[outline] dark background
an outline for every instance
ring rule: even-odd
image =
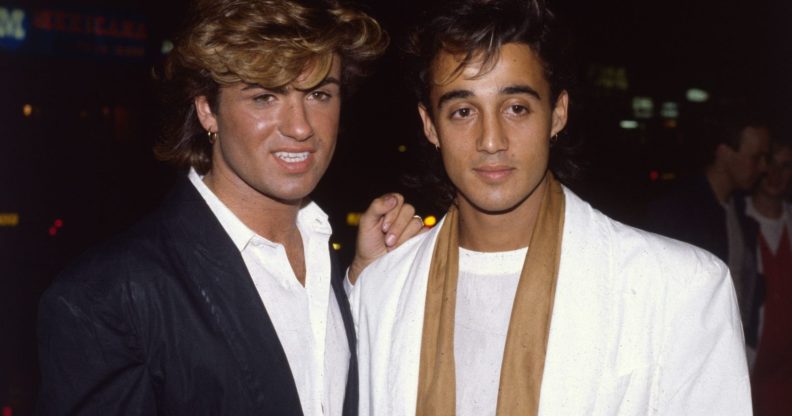
[[[154,208],[180,172],[154,160],[151,149],[160,132],[157,92],[151,78],[151,67],[162,58],[162,44],[171,36],[186,7],[187,1],[119,0],[0,1],[0,214],[17,214],[18,224],[0,225],[0,407],[19,415],[30,414],[38,380],[35,353],[35,318],[37,298],[61,268],[90,246],[125,228]],[[685,0],[645,1],[609,0],[558,0],[550,2],[571,28],[576,38],[578,86],[573,90],[569,139],[583,142],[579,157],[586,169],[570,186],[596,207],[624,222],[639,225],[647,201],[679,178],[691,173],[696,167],[690,153],[697,138],[692,127],[700,117],[726,102],[745,102],[766,110],[779,135],[789,134],[792,88],[792,1]],[[422,138],[414,102],[405,89],[395,46],[375,69],[374,74],[345,105],[336,159],[314,195],[329,214],[343,258],[351,255],[356,229],[345,222],[346,213],[363,211],[372,197],[393,189],[404,192],[422,215],[434,214],[431,196],[403,187],[400,175],[416,168]],[[36,34],[29,28],[25,42],[11,41],[1,17],[18,8],[30,17],[44,10],[144,24],[145,37],[87,34],[54,29]],[[382,22],[398,46],[408,25],[427,1],[364,2],[368,11]],[[647,119],[635,119],[632,108],[634,96],[651,97],[655,112]],[[709,92],[708,102],[688,103],[684,92],[693,86]],[[679,114],[674,120],[658,114],[664,101],[677,102]],[[622,129],[619,122],[626,119],[639,121],[636,129]]]

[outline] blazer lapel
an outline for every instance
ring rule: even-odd
[[[193,283],[205,313],[213,322],[234,355],[240,370],[240,375],[250,389],[252,399],[262,414],[302,414],[300,401],[288,361],[271,320],[250,276],[240,253],[193,185],[185,178],[166,201],[171,216],[164,222],[173,236],[174,247],[188,280]]]

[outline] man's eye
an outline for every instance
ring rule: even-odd
[[[470,116],[472,112],[473,111],[469,108],[462,108],[455,110],[451,115],[452,118],[466,118]]]
[[[522,105],[515,105],[517,104],[509,106],[509,111],[513,113],[514,114],[525,114],[529,112],[528,108]]]
[[[319,101],[327,101],[331,99],[332,97],[329,93],[322,91],[312,91],[310,95],[311,99],[313,99]]]
[[[270,94],[262,94],[253,97],[253,101],[257,103],[267,103],[272,101],[275,99],[274,95]]]

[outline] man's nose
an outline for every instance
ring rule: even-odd
[[[300,100],[295,99],[289,101],[283,112],[280,122],[280,130],[282,134],[298,141],[303,141],[313,136],[314,132],[307,113],[304,103]]]
[[[500,119],[497,114],[485,114],[482,115],[483,119],[482,122],[481,133],[477,142],[477,150],[488,153],[496,153],[508,149],[508,140],[506,136]]]

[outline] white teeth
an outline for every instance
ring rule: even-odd
[[[274,152],[275,156],[284,161],[291,163],[295,163],[303,161],[308,158],[309,152],[301,152],[297,153],[287,152]]]

